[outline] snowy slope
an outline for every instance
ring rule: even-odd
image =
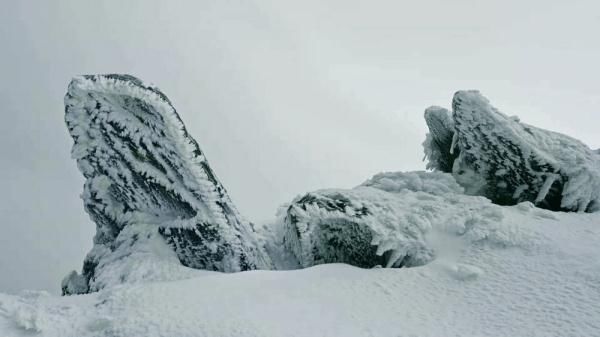
[[[428,239],[439,253],[434,261],[421,267],[394,269],[361,269],[341,264],[332,264],[291,271],[251,271],[232,274],[196,271],[197,275],[183,280],[122,285],[85,295],[58,297],[42,292],[26,292],[18,296],[0,295],[0,337],[23,336],[73,337],[102,336],[343,336],[600,336],[600,214],[552,213],[526,203],[503,208],[504,217],[498,223],[490,223],[497,238],[502,237],[512,245],[498,244],[496,238],[484,237],[475,241],[444,232],[431,232]]]

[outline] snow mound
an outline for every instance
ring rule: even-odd
[[[195,268],[231,272],[259,268],[270,268],[271,264],[258,239],[252,225],[240,215],[211,168],[195,140],[188,134],[182,121],[166,96],[156,88],[128,75],[92,75],[76,77],[70,84],[65,99],[65,122],[74,141],[72,156],[86,179],[82,196],[86,211],[97,226],[94,247],[85,259],[82,276],[71,273],[62,283],[65,293],[94,291],[115,283],[125,282],[140,275],[127,270],[137,268],[138,264],[158,263],[174,253],[181,264]],[[161,237],[170,244],[158,247]],[[147,258],[133,259],[142,252]],[[144,274],[153,268],[145,268]]]
[[[451,172],[468,194],[486,196],[496,203],[504,205],[511,205],[524,201],[530,201],[541,207],[556,210],[581,211],[597,211],[600,207],[600,157],[586,145],[579,141],[566,135],[537,128],[520,122],[518,118],[505,115],[492,106],[488,100],[477,91],[460,91],[455,94],[452,104],[453,111],[451,120],[448,111],[442,108],[433,107],[426,110],[425,117],[430,131],[424,144],[428,168],[445,172]]]

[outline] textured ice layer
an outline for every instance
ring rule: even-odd
[[[118,272],[122,277],[111,277],[106,270],[121,269],[120,265],[129,264],[136,269],[136,264],[126,261],[139,252],[139,247],[157,246],[150,242],[166,241],[181,264],[195,268],[227,272],[270,267],[270,260],[257,240],[252,224],[241,217],[214,173],[196,142],[187,132],[180,118],[166,96],[156,88],[143,84],[140,80],[128,75],[98,75],[76,77],[71,83],[65,98],[65,120],[74,142],[72,155],[86,179],[82,196],[86,210],[97,226],[94,247],[84,261],[83,275],[71,274],[62,282],[65,293],[97,290],[112,283],[126,282],[134,272]],[[159,253],[155,250],[146,251],[146,255],[167,256],[164,245]]]
[[[456,179],[465,188],[466,193],[485,196],[499,204],[514,204],[524,201],[530,201],[541,207],[556,210],[585,211],[594,211],[600,209],[600,157],[586,145],[575,139],[562,134],[537,128],[520,122],[518,118],[505,115],[492,106],[488,100],[477,91],[460,91],[455,94],[452,104],[452,118],[446,109],[435,107],[427,109],[425,116],[430,132],[424,144],[428,168],[452,173]]]

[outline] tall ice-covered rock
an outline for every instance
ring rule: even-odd
[[[241,216],[211,168],[195,140],[189,134],[171,102],[161,91],[130,75],[82,75],[73,79],[65,97],[65,122],[74,141],[72,155],[85,178],[83,197],[85,209],[97,226],[93,249],[85,259],[82,276],[72,272],[63,282],[63,293],[77,293],[94,291],[115,283],[164,277],[157,266],[166,264],[173,268],[173,262],[192,268],[228,272],[271,267],[271,263],[256,235],[252,224]],[[139,270],[139,265],[145,265],[145,270]]]

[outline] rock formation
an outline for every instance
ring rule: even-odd
[[[231,201],[225,189],[215,175],[195,140],[190,136],[172,104],[160,90],[128,75],[96,75],[76,77],[70,84],[65,99],[65,120],[74,142],[72,155],[86,180],[82,197],[86,211],[97,226],[93,250],[86,256],[82,276],[72,272],[63,282],[63,293],[79,293],[97,290],[113,283],[126,282],[135,266],[124,267],[128,259],[141,251],[145,252],[143,261],[177,258],[182,265],[194,268],[228,272],[271,267],[270,260],[257,238],[252,224],[241,216]],[[151,267],[146,272],[152,274]]]
[[[427,168],[452,173],[468,194],[485,196],[500,205],[510,205],[525,201],[530,201],[541,207],[553,210],[578,211],[594,211],[600,207],[600,158],[587,146],[578,140],[562,134],[534,127],[521,122],[517,117],[510,117],[502,113],[492,106],[488,100],[477,91],[460,91],[455,94],[452,104],[453,112],[437,107],[426,109],[425,118],[430,131],[424,144],[426,157],[428,161]]]
[[[361,267],[402,267],[422,265],[432,260],[436,253],[427,237],[434,230],[478,240],[495,237],[493,223],[503,218],[502,205],[530,202],[550,210],[593,211],[600,209],[600,156],[578,140],[561,134],[533,127],[500,113],[477,91],[460,91],[455,94],[451,112],[441,107],[429,107],[424,114],[430,131],[424,143],[428,172],[390,172],[377,174],[356,188],[320,190],[299,196],[283,208],[267,242],[256,233],[252,224],[239,214],[196,142],[189,134],[169,100],[160,90],[128,75],[77,76],[71,83],[65,98],[66,124],[74,141],[72,155],[85,178],[83,197],[85,209],[97,226],[93,249],[85,259],[82,274],[71,272],[63,281],[63,294],[86,293],[121,283],[184,278],[197,273],[196,269],[226,272],[294,266],[307,267],[323,263],[342,262]],[[511,243],[511,238],[495,238],[503,244]],[[265,241],[273,257],[269,257],[264,246]]]

